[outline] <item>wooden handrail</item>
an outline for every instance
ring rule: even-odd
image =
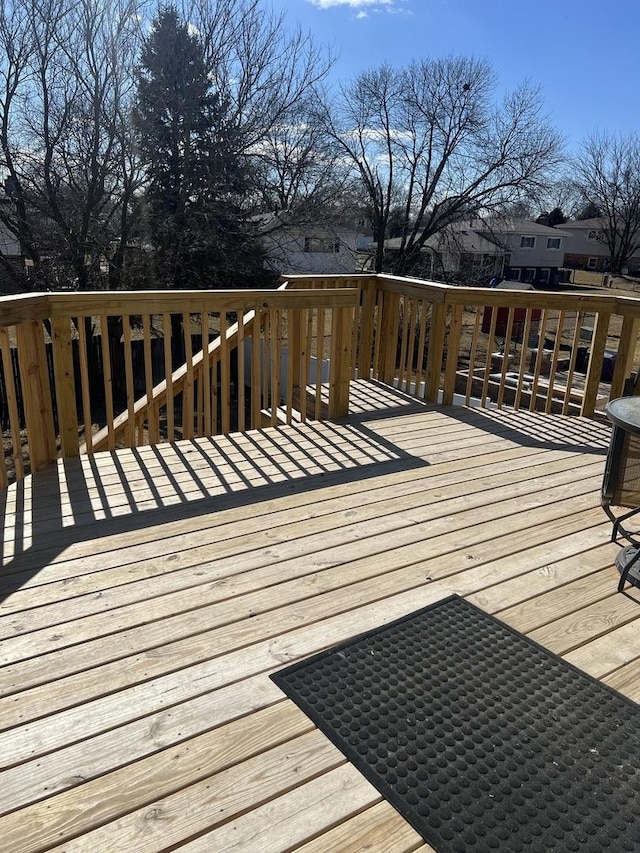
[[[268,421],[290,420],[295,416],[292,384],[284,410],[281,405],[284,334],[296,314],[318,315],[331,333],[333,359],[329,359],[328,407],[317,406],[319,416],[342,417],[348,410],[348,379],[344,365],[351,364],[352,318],[359,294],[353,287],[288,291],[285,285],[277,290],[92,293],[47,293],[0,299],[0,328],[2,335],[2,361],[7,378],[4,387],[13,442],[14,478],[23,476],[20,430],[22,418],[28,438],[29,469],[34,472],[57,459],[128,444],[153,443],[161,439],[160,416],[165,412],[170,441],[175,434],[174,403],[180,403],[182,436],[191,437],[231,430],[231,358],[241,345],[243,350],[237,361],[244,371],[244,343],[250,340],[253,360],[271,359],[268,372],[252,366],[251,404],[252,426],[262,426],[264,407],[269,407]],[[130,318],[141,317],[144,394],[135,397]],[[164,379],[154,383],[152,372],[152,316],[160,316],[164,324]],[[170,362],[169,330],[172,316],[180,318],[186,361],[174,371]],[[92,376],[88,358],[89,337],[85,331],[85,321],[100,325],[101,376]],[[287,347],[287,361],[312,357],[306,346],[295,340]],[[126,402],[123,410],[114,409],[113,383],[126,386]],[[199,317],[203,348],[192,347],[192,316]],[[233,428],[245,427],[244,379],[238,398],[243,410]],[[103,408],[103,426],[93,435],[91,416]],[[4,454],[0,468],[0,487],[5,488],[9,480]],[[211,318],[217,318],[219,335],[208,341]],[[113,319],[120,325],[120,341],[107,332]],[[52,362],[46,358],[45,339],[52,349]],[[13,351],[17,352],[18,375],[13,373]],[[277,346],[266,346],[265,329]],[[309,374],[291,365],[290,374]],[[239,322],[228,324],[228,314],[241,318]]]
[[[453,402],[456,389],[463,384],[465,402],[483,406],[489,396],[493,405],[538,408],[590,416],[603,404],[601,378],[606,349],[617,349],[609,397],[622,394],[626,381],[633,372],[640,316],[640,298],[612,292],[548,292],[454,286],[442,283],[381,274],[353,276],[352,281],[361,291],[360,341],[357,354],[358,375],[372,375],[384,382],[393,383],[426,400],[442,399],[447,404]],[[404,328],[408,314],[417,316],[426,310],[431,314],[427,345],[418,344],[412,369],[407,362],[408,353],[415,348],[418,333],[412,322]],[[477,326],[468,355],[461,352],[463,316],[482,318],[484,311],[493,312],[493,322]],[[517,368],[509,368],[509,352],[494,368],[492,352],[501,346],[513,346],[514,341],[520,350]],[[581,343],[588,343],[589,357],[585,381],[578,384],[577,357]],[[559,320],[566,331],[558,336],[550,352],[542,352],[548,332],[553,332]],[[587,342],[581,341],[581,319],[586,315],[593,315],[592,338]],[[293,287],[315,286],[318,276],[289,276]],[[622,323],[618,344],[608,333],[614,319]],[[559,366],[567,362],[561,349],[561,336],[570,353],[563,377]],[[496,311],[507,311],[507,316],[498,329],[495,322]],[[530,349],[529,341],[537,331],[540,345]],[[470,362],[464,371],[461,366],[463,356]]]
[[[164,379],[153,387],[150,394],[145,394],[136,400],[131,411],[124,411],[113,420],[112,431],[118,442],[130,424],[133,416],[133,423],[138,423],[152,407],[159,408],[167,402],[168,388],[174,395],[183,392],[188,369],[186,363],[170,373],[170,380]],[[242,322],[234,324],[225,331],[225,338],[230,346],[237,345],[238,331],[240,324],[247,331],[252,328],[255,317],[255,311],[251,311],[243,315]],[[105,427],[93,435],[92,442],[94,452],[106,449],[110,430]],[[211,366],[216,362],[220,352],[222,338],[219,336],[210,342],[207,349],[208,362]],[[197,376],[202,372],[201,368],[205,362],[203,349],[194,354],[190,364]],[[85,444],[80,452],[88,452]]]
[[[279,290],[44,293],[0,298],[0,339],[5,385],[16,478],[24,474],[18,450],[21,417],[27,426],[31,470],[37,470],[56,458],[158,440],[176,435],[175,405],[181,406],[182,436],[205,434],[232,428],[230,387],[234,379],[230,360],[237,355],[237,376],[248,377],[251,397],[246,396],[243,378],[238,384],[237,416],[232,427],[240,429],[297,418],[346,415],[350,377],[376,377],[426,401],[533,408],[592,416],[607,398],[620,395],[635,370],[640,322],[640,299],[614,292],[549,292],[463,287],[384,274],[365,273],[354,275],[291,275]],[[101,335],[102,374],[92,374],[86,352],[92,343],[84,324],[101,324],[103,332],[114,320],[121,324],[121,341]],[[144,393],[135,393],[131,318],[140,317]],[[168,332],[178,314],[187,360],[173,370]],[[163,378],[155,382],[151,367],[153,324],[164,334]],[[608,386],[601,383],[606,350],[618,351]],[[126,386],[126,401],[119,412],[113,409],[113,383]],[[200,318],[200,331],[191,345],[191,317]],[[4,463],[0,467],[0,489],[12,478]],[[94,434],[90,425],[100,408],[105,419]],[[45,337],[53,352],[50,376],[45,353]],[[209,341],[210,318],[216,318],[217,337]],[[286,359],[287,376],[280,372]]]

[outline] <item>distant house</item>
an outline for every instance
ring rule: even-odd
[[[496,219],[488,221],[474,220],[458,223],[433,236],[425,245],[423,252],[424,259],[421,265],[426,275],[467,284],[487,284],[494,275],[513,281],[521,281],[541,288],[552,286],[560,281],[564,257],[564,242],[568,235],[561,230],[527,220],[505,219]],[[386,241],[385,246],[391,252],[398,250],[400,239]]]
[[[269,268],[282,273],[340,274],[352,273],[363,268],[365,258],[369,257],[373,246],[373,240],[370,225],[366,219],[354,217],[353,222],[343,222],[328,224],[300,221],[288,211],[259,215],[254,219],[262,245],[267,254]]]
[[[502,274],[503,278],[513,281],[521,281],[542,288],[559,283],[561,279],[560,271],[564,265],[565,243],[568,235],[565,231],[527,220],[512,219],[495,221],[488,223],[478,223],[478,233],[504,250],[504,268]]]
[[[467,284],[485,284],[495,275],[502,275],[505,264],[505,248],[484,236],[472,226],[460,225],[441,232],[428,241],[427,246],[431,253],[430,265],[433,273],[437,274],[439,267],[444,273],[445,279],[452,279]]]
[[[566,247],[564,263],[566,267],[573,269],[606,272],[610,269],[610,253],[606,238],[607,219],[602,218],[589,219],[566,222],[561,227],[569,236],[566,242]],[[640,272],[640,254],[636,253],[633,257],[629,259],[628,272]]]

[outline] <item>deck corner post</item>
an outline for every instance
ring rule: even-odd
[[[329,372],[329,385],[328,418],[333,419],[346,417],[349,409],[349,393],[351,376],[352,354],[352,325],[354,314],[354,308],[334,308],[332,319],[331,346],[331,352]]]
[[[460,304],[451,305],[451,318],[446,356],[445,379],[443,393],[443,405],[453,405],[458,365],[458,361],[462,328],[464,306]]]
[[[427,359],[427,364],[425,388],[425,401],[437,403],[441,375],[446,329],[447,305],[443,302],[436,302],[432,304],[431,321]]]
[[[55,461],[57,456],[54,425],[52,396],[50,387],[42,325],[41,320],[32,320],[16,326],[16,340],[18,352],[19,371],[23,401],[31,468],[32,472],[42,469]]]
[[[640,317],[624,316],[610,390],[610,399],[614,399],[624,394],[625,381],[630,377],[633,366],[636,343],[640,326]]]
[[[581,415],[585,417],[592,417],[595,411],[597,395],[600,382],[610,320],[611,312],[601,312],[597,314],[592,339],[592,347],[588,365]]]

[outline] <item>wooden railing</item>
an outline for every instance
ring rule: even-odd
[[[211,435],[309,417],[340,417],[348,412],[349,382],[352,370],[353,317],[358,295],[352,288],[312,291],[285,290],[43,294],[0,299],[0,346],[4,377],[0,387],[0,401],[4,398],[10,453],[0,455],[0,487],[56,460],[86,452]]]
[[[0,389],[5,434],[11,445],[0,460],[0,487],[62,457],[105,449],[222,433],[300,419],[344,416],[348,411],[349,379],[355,377],[377,379],[425,401],[591,415],[628,390],[639,369],[640,299],[617,292],[562,293],[455,287],[433,282],[370,274],[350,276],[291,276],[279,291],[224,291],[63,294],[30,295],[0,300],[0,347],[3,378]]]
[[[375,378],[426,401],[535,410],[589,416],[604,408],[607,401],[623,394],[632,375],[637,375],[640,352],[638,341],[640,299],[609,291],[579,292],[546,292],[446,286],[440,283],[378,275],[342,277],[291,276],[290,285],[298,288],[335,287],[350,284],[360,290],[360,313],[354,360],[359,376]]]

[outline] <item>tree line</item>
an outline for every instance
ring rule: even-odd
[[[364,211],[371,222],[375,244],[374,268],[402,274],[420,274],[423,246],[432,238],[465,219],[509,214],[525,208],[540,211],[562,191],[562,207],[589,205],[608,220],[605,239],[613,235],[612,261],[621,268],[636,249],[640,232],[640,144],[635,137],[593,136],[570,165],[571,180],[561,177],[567,164],[562,136],[546,116],[539,90],[527,83],[501,97],[491,64],[473,57],[419,58],[401,68],[379,64],[340,85],[330,86],[331,52],[259,0],[184,0],[171,6],[136,0],[3,0],[0,10],[0,222],[20,247],[24,265],[1,253],[2,278],[11,290],[255,286],[268,280],[256,223],[260,215],[287,211],[298,223],[338,221],[354,211]],[[385,237],[395,236],[393,256],[385,252]]]

